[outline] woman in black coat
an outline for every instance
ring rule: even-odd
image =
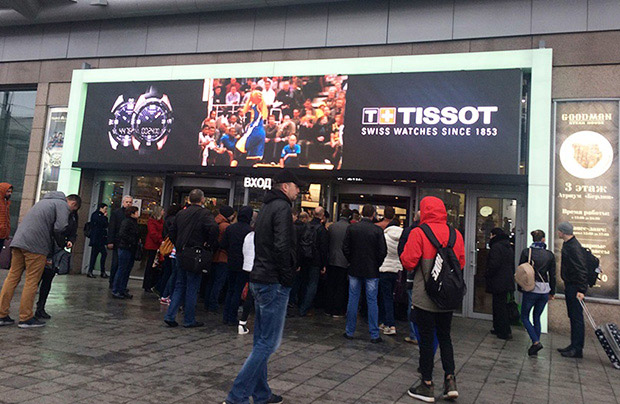
[[[507,303],[508,293],[515,290],[514,282],[515,260],[515,256],[514,249],[510,242],[509,236],[500,228],[493,228],[490,233],[491,238],[489,242],[490,250],[488,254],[485,278],[486,278],[486,292],[492,294],[493,324],[494,328],[491,333],[496,334],[498,338],[507,340],[512,338]]]
[[[107,212],[108,208],[106,203],[100,203],[97,210],[92,213],[90,220],[89,246],[91,247],[91,253],[89,266],[89,270],[87,276],[90,278],[96,278],[93,273],[98,255],[101,254],[101,258],[100,265],[102,278],[109,278],[105,271],[105,263],[107,255],[106,247],[107,241],[107,230],[109,222],[108,223]]]

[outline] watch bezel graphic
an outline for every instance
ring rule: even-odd
[[[112,116],[108,123],[109,127],[108,135],[111,146],[113,150],[118,150],[119,145],[123,147],[129,147],[132,141],[134,129],[132,124],[135,107],[135,98],[128,98],[126,102],[123,95],[119,95],[116,100],[111,110]],[[127,132],[124,134],[119,133],[119,128],[123,121],[123,120],[127,123],[122,126],[127,128]],[[127,119],[122,119],[124,115]]]
[[[135,150],[139,150],[142,147],[149,149],[155,145],[157,150],[161,150],[166,142],[174,119],[172,115],[172,107],[169,99],[166,94],[159,95],[156,89],[152,87],[148,91],[139,97],[134,108],[131,120],[133,131],[132,144]],[[147,122],[141,118],[145,113],[149,115],[154,115],[153,121]],[[144,133],[146,128],[154,128],[159,129],[158,133]],[[162,116],[157,115],[159,112]]]

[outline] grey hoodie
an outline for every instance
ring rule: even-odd
[[[18,227],[10,247],[19,248],[26,251],[38,254],[47,255],[53,251],[55,241],[66,229],[68,225],[68,220],[70,212],[64,192],[49,192],[37,203],[32,207]]]

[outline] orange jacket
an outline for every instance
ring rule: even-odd
[[[0,239],[7,239],[10,235],[11,230],[10,217],[10,205],[11,201],[5,198],[7,190],[14,187],[11,184],[4,182],[0,184]]]
[[[219,214],[215,217],[215,221],[218,225],[219,229],[218,243],[221,243],[224,233],[228,227],[231,223],[223,215]],[[214,254],[212,262],[219,263],[227,263],[228,257],[226,250],[221,249],[217,249]]]

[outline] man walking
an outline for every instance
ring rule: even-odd
[[[24,272],[27,274],[20,302],[19,322],[18,327],[23,328],[42,327],[46,323],[34,317],[33,306],[36,293],[48,256],[53,250],[55,242],[64,247],[66,243],[63,233],[67,230],[70,211],[77,211],[81,203],[80,196],[72,194],[66,197],[63,192],[49,192],[37,203],[33,207],[24,218],[16,233],[11,246],[12,250],[12,258],[10,271],[5,280],[0,295],[0,325],[10,325],[15,323],[9,316],[10,304],[17,286],[20,282]]]
[[[568,347],[558,350],[563,357],[576,358],[583,358],[584,337],[585,333],[584,326],[583,310],[579,301],[583,300],[588,289],[586,258],[583,248],[573,233],[573,225],[568,222],[563,222],[558,225],[558,237],[563,240],[561,255],[561,276],[565,286],[565,295],[567,310],[571,328],[571,343]]]
[[[13,190],[13,186],[8,183],[4,182],[0,184],[0,251],[4,245],[6,239],[10,237],[11,228],[10,221],[10,200]]]
[[[169,237],[177,249],[177,256],[183,253],[184,248],[201,246],[212,249],[216,248],[218,233],[218,227],[210,211],[203,207],[205,200],[203,190],[195,189],[189,193],[189,206],[177,214],[169,230]],[[182,260],[177,258],[179,266],[174,291],[164,321],[170,327],[177,327],[176,316],[180,306],[184,305],[184,327],[188,328],[201,327],[205,323],[195,321],[195,310],[202,274],[188,271],[182,264]]]
[[[269,358],[277,349],[281,342],[286,314],[286,309],[296,264],[296,254],[291,205],[296,199],[303,184],[292,172],[284,170],[275,175],[273,189],[267,191],[262,208],[258,216],[255,227],[255,252],[254,267],[250,275],[250,288],[255,300],[255,314],[256,312],[253,349],[235,380],[224,404],[247,404],[251,395],[255,404],[275,404],[284,402],[282,397],[272,393],[267,380],[267,365]]]
[[[431,276],[437,254],[437,250],[425,234],[421,227],[416,227],[410,233],[403,252],[400,257],[403,267],[408,271],[415,271],[412,294],[413,308],[413,315],[419,330],[419,342],[420,352],[419,365],[422,378],[419,384],[413,386],[408,390],[408,394],[415,399],[427,402],[435,402],[433,380],[434,351],[433,344],[436,332],[440,347],[442,364],[445,375],[444,382],[444,393],[442,397],[448,399],[456,399],[458,395],[455,377],[455,369],[453,348],[451,340],[451,326],[453,311],[440,309],[428,295],[425,288],[425,280]],[[444,203],[438,198],[429,196],[422,199],[420,203],[420,218],[421,226],[427,225],[442,246],[446,246],[450,238],[450,233],[454,232],[455,237],[453,251],[458,259],[461,269],[465,266],[465,256],[463,239],[461,233],[447,226],[447,213]]]
[[[101,255],[100,265],[100,269],[101,278],[108,278],[105,269],[105,263],[107,255],[106,247],[107,239],[108,223],[107,212],[108,208],[106,203],[100,203],[97,210],[92,213],[90,220],[89,246],[91,246],[91,253],[89,265],[88,276],[90,278],[96,278],[93,273],[98,256]]]
[[[314,209],[313,215],[313,219],[306,225],[300,238],[300,252],[302,256],[301,269],[302,284],[304,293],[302,294],[303,298],[299,305],[299,313],[301,317],[308,315],[316,296],[320,275],[324,274],[328,258],[328,236],[327,231],[322,223],[325,216],[325,211],[323,207],[319,206]]]
[[[108,249],[112,250],[112,259],[109,282],[109,288],[112,289],[116,273],[118,269],[118,239],[118,234],[120,230],[121,224],[126,217],[125,213],[125,209],[133,205],[133,196],[125,195],[122,200],[121,208],[118,209],[112,212],[108,229]]]
[[[327,299],[325,312],[335,318],[343,317],[346,312],[347,298],[347,289],[348,285],[347,274],[348,261],[343,252],[342,248],[347,229],[350,225],[351,210],[345,207],[341,212],[339,220],[328,228],[329,250],[329,255],[327,273]]]
[[[352,339],[355,331],[358,311],[358,306],[363,283],[365,285],[368,313],[368,320],[371,343],[377,343],[382,342],[379,332],[378,319],[378,289],[380,273],[379,269],[387,254],[387,246],[383,231],[380,227],[372,223],[376,212],[374,206],[367,204],[363,206],[361,221],[352,225],[347,228],[343,245],[343,252],[349,263],[349,297],[346,323],[345,338]]]

